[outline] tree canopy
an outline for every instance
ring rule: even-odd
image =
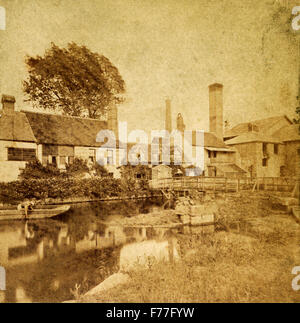
[[[33,57],[27,56],[25,61],[28,68],[29,76],[23,83],[24,91],[34,106],[43,108],[47,110],[56,110],[68,115],[94,118],[98,118],[106,113],[107,109],[110,104],[116,104],[122,102],[125,89],[125,83],[116,67],[105,56],[92,52],[86,46],[79,46],[74,43],[69,43],[66,48],[60,48],[51,42],[51,47],[46,51],[43,57],[39,56]]]

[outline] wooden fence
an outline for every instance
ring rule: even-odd
[[[184,176],[182,177],[172,178],[156,179],[150,181],[150,187],[153,189],[159,189],[179,191],[186,190],[191,190],[195,189],[199,191],[213,191],[234,192],[242,190],[253,190],[288,191],[292,191],[298,181],[294,178],[278,177],[248,178],[241,178],[237,179],[222,177],[207,177],[201,176],[197,177],[193,176],[189,177]]]

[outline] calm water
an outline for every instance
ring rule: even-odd
[[[103,220],[121,216],[131,216],[135,214],[151,212],[155,208],[164,208],[162,199],[133,202],[105,202],[73,208],[65,215],[50,220],[22,222],[13,221],[0,224],[0,264],[6,268],[6,292],[0,292],[0,302],[58,302],[75,298],[71,290],[74,290],[75,284],[80,284],[80,292],[83,293],[98,284],[111,274],[118,271],[120,267],[125,270],[134,264],[137,255],[147,248],[164,248],[172,245],[171,254],[177,256],[177,253],[170,241],[172,234],[168,229],[156,228],[140,228],[111,226],[107,224],[103,224]]]

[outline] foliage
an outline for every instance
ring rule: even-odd
[[[97,163],[95,163],[92,168],[92,170],[96,176],[104,177],[109,175],[109,174],[105,167],[101,165],[100,165]]]
[[[5,183],[0,183],[0,202],[5,203],[17,203],[22,200],[36,198],[36,199],[57,198],[62,198],[60,199],[77,197],[94,198],[101,198],[138,195],[143,194],[140,187],[136,188],[123,183],[119,180],[108,177],[83,179],[68,177],[58,177],[57,178],[29,179]]]
[[[122,95],[125,91],[125,84],[117,68],[105,56],[92,52],[86,46],[80,46],[75,43],[69,43],[67,48],[60,48],[52,42],[51,47],[46,51],[44,56],[26,57],[26,63],[29,74],[28,79],[23,82],[24,92],[28,95],[29,101],[32,101],[34,105],[49,110],[58,110],[68,115],[77,116],[87,116],[91,118],[97,118],[105,113],[109,104],[122,102]]]
[[[88,173],[89,172],[89,168],[87,164],[87,161],[76,157],[72,163],[68,164],[66,164],[66,174],[70,176],[75,176],[80,175],[84,173]]]
[[[297,118],[295,119],[294,117],[293,122],[296,124],[300,124],[300,107],[299,105],[296,109]],[[300,98],[299,101],[300,103]]]
[[[80,158],[75,158],[72,164],[66,164],[66,172],[61,172],[55,165],[49,164],[43,166],[40,161],[36,159],[36,160],[28,162],[25,167],[21,172],[19,176],[22,180],[31,179],[39,179],[56,178],[60,178],[73,177],[84,174],[89,172],[89,168],[86,161]]]
[[[141,189],[142,190],[149,190],[149,185],[148,180],[150,179],[151,175],[151,167],[150,169],[148,165],[137,164],[139,165],[125,165],[121,167],[121,176],[123,185],[127,186],[129,190],[131,189],[134,190],[132,191]]]
[[[20,175],[19,175],[21,179],[32,179],[49,178],[61,176],[61,174],[59,170],[54,166],[50,164],[47,164],[47,166],[43,166],[40,161],[36,159],[36,160],[28,162],[26,164],[25,168],[21,171]]]

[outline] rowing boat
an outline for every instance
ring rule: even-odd
[[[62,214],[66,212],[70,209],[70,205],[63,205],[61,206],[47,206],[35,208],[33,210],[29,211],[28,210],[28,214],[27,219],[41,219],[54,217],[58,215]],[[16,208],[12,208],[0,209],[0,221],[5,220],[22,220],[25,218],[24,215],[24,210],[19,210],[15,207]]]

